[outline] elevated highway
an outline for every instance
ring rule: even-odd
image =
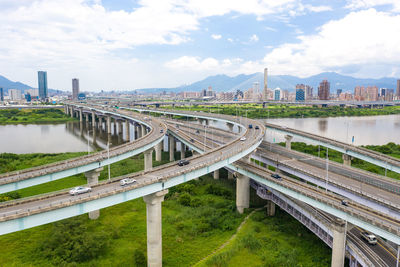
[[[381,153],[369,150],[364,148],[351,145],[338,141],[324,137],[298,130],[276,125],[274,124],[266,123],[265,125],[267,128],[286,135],[290,138],[291,137],[296,137],[304,139],[313,143],[321,145],[326,147],[340,152],[352,157],[358,158],[397,173],[400,173],[400,159],[394,158]]]
[[[74,106],[86,112],[101,114],[109,117],[113,116],[130,121],[134,121],[143,125],[149,129],[148,134],[146,131],[146,137],[139,138],[133,142],[129,142],[103,151],[94,153],[80,157],[41,166],[2,174],[0,174],[0,193],[8,192],[52,181],[81,173],[85,173],[90,171],[95,170],[116,162],[144,152],[150,149],[162,141],[167,129],[166,125],[156,118],[150,121],[146,120],[146,116],[137,113],[125,111],[117,112],[110,109],[105,110],[86,106]]]

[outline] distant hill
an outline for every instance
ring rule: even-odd
[[[31,89],[33,88],[29,86],[20,82],[15,82],[11,81],[3,76],[0,75],[0,87],[2,87],[6,93],[7,91],[8,93],[8,89],[17,89],[22,90]]]
[[[268,77],[268,87],[272,89],[278,88],[294,91],[296,84],[307,84],[317,89],[322,80],[327,79],[330,83],[331,93],[337,89],[343,89],[343,91],[354,91],[354,87],[358,86],[364,86],[375,85],[379,88],[385,88],[396,89],[396,78],[365,79],[357,78],[338,74],[334,72],[326,72],[305,78],[300,78],[295,76],[285,75],[272,75]],[[260,82],[260,90],[262,90],[264,81],[263,73],[253,73],[255,74],[245,75],[243,74],[232,77],[225,75],[220,75],[210,76],[200,81],[187,85],[181,86],[174,88],[161,88],[141,89],[137,92],[151,92],[155,93],[164,91],[168,92],[197,91],[208,88],[208,86],[212,86],[213,90],[220,92],[236,91],[237,89],[246,90],[252,87],[254,82]]]

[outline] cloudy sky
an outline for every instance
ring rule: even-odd
[[[49,87],[66,90],[71,90],[71,78],[80,78],[81,89],[90,91],[105,90],[120,90],[153,87],[172,87],[196,81],[215,74],[226,74],[231,76],[243,73],[248,74],[262,71],[267,66],[271,75],[286,74],[304,77],[326,71],[332,71],[357,77],[400,77],[400,0],[394,0],[235,0],[16,0],[0,0],[0,75],[37,87],[37,70],[44,70],[48,72]]]

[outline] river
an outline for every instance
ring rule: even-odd
[[[102,129],[97,128],[93,133],[92,128],[78,122],[68,122],[59,124],[38,124],[16,125],[0,125],[0,153],[56,153],[86,151],[92,151],[100,148],[105,149],[107,146],[107,135],[104,129],[104,124]],[[264,122],[268,122],[289,127],[346,142],[350,144],[354,140],[353,145],[381,145],[389,142],[400,143],[400,115],[388,115],[384,116],[346,117],[318,118],[302,118],[296,119],[292,118],[260,120]],[[284,141],[283,135],[268,129],[267,134],[269,141],[278,142]],[[112,130],[111,146],[117,145],[123,143],[127,136],[120,137],[114,133],[114,126]],[[226,124],[214,123],[210,124],[227,129]],[[133,130],[132,125],[130,131],[132,138]],[[296,138],[292,141],[304,141]]]

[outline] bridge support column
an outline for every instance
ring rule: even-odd
[[[118,135],[122,135],[122,121],[117,121],[118,127]]]
[[[142,131],[141,136],[145,136],[147,134],[146,127],[147,126],[142,125],[141,128]]]
[[[245,208],[249,208],[250,194],[250,178],[241,174],[238,174],[238,176],[236,180],[236,203],[237,209],[239,213],[243,213]]]
[[[168,190],[164,190],[142,197],[146,203],[147,230],[147,265],[150,267],[162,267],[162,217],[161,204],[164,200],[164,196],[168,193]]]
[[[146,171],[152,169],[152,160],[153,148],[149,149],[144,152],[144,170]]]
[[[136,126],[137,132],[136,131],[137,135],[136,139],[140,138],[142,136],[141,133],[141,126],[139,125]]]
[[[73,108],[72,106],[68,107],[70,108],[70,116],[73,117],[74,117],[74,113]]]
[[[287,135],[285,135],[286,143],[286,148],[290,150],[291,150],[291,141],[293,138],[293,136]]]
[[[186,148],[185,144],[181,142],[180,157],[180,159],[184,159],[185,157],[185,152]]]
[[[108,135],[111,135],[111,116],[107,116],[107,131]]]
[[[274,216],[275,214],[275,203],[273,201],[269,200],[267,202],[266,212],[268,216]]]
[[[79,110],[79,116],[80,122],[83,122],[83,112],[81,107]]]
[[[174,156],[175,150],[175,138],[171,135],[169,135],[169,160],[171,161],[175,161],[175,154]]]
[[[344,266],[345,248],[345,240],[346,236],[345,231],[345,223],[343,220],[337,219],[335,223],[332,224],[333,239],[332,252],[332,259],[331,266],[334,267],[340,267]]]
[[[351,166],[351,163],[352,157],[346,154],[342,154],[343,164],[347,166]]]
[[[129,142],[130,142],[130,124],[128,120],[126,120],[125,123],[125,129],[126,141]]]
[[[158,143],[155,147],[155,160],[157,161],[161,161],[162,159],[162,152],[163,142]]]
[[[232,134],[233,130],[234,125],[230,123],[227,123],[227,126],[230,132],[231,132]]]
[[[220,175],[219,170],[220,169],[218,169],[214,171],[213,174],[213,178],[217,180],[219,179],[219,173]]]
[[[96,127],[95,126],[96,120],[95,113],[96,112],[92,111],[92,128]]]
[[[91,186],[98,184],[98,180],[100,173],[103,169],[103,167],[100,168],[86,172],[85,171],[85,175],[87,179],[87,183],[90,187]],[[100,214],[100,210],[96,210],[89,212],[89,218],[93,220],[97,219],[98,218]]]

